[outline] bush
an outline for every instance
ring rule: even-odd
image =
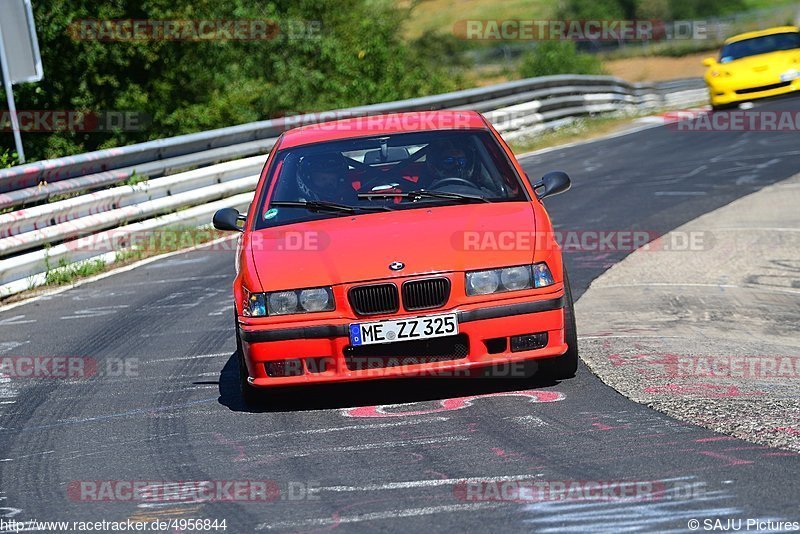
[[[570,41],[544,41],[537,44],[536,48],[523,56],[519,71],[519,75],[524,78],[560,74],[603,74],[602,65],[598,57],[578,51],[574,42]]]
[[[17,156],[18,156],[16,152],[11,152],[7,150],[0,150],[0,169],[13,167],[18,164]]]
[[[421,47],[404,40],[402,30],[409,13],[388,0],[289,1],[235,0],[220,2],[205,0],[118,0],[98,3],[94,0],[64,0],[34,5],[34,13],[45,72],[42,82],[14,86],[19,110],[69,110],[138,112],[151,119],[148,128],[137,131],[22,133],[27,155],[33,160],[60,156],[271,118],[287,112],[318,111],[445,92],[459,87],[459,80],[438,58],[418,53]],[[309,38],[297,37],[300,31],[283,32],[272,40],[173,41],[166,40],[124,41],[77,40],[70,33],[70,24],[85,19],[95,20],[124,19],[186,20],[197,19],[272,19],[283,29],[298,21],[305,30],[320,22]],[[14,146],[10,132],[1,132],[0,149]],[[426,35],[424,45],[431,45],[433,38]],[[441,42],[442,49],[453,45]]]

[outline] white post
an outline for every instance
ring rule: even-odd
[[[20,132],[14,99],[13,92],[2,35],[2,30],[0,30],[0,65],[2,68],[2,76],[8,104],[9,112],[11,119],[13,132],[19,163],[25,163],[25,157]]]

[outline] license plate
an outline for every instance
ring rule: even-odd
[[[457,314],[448,314],[363,323],[355,323],[350,325],[350,341],[353,346],[387,343],[449,336],[458,334],[458,325]]]

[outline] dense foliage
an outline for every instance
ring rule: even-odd
[[[519,69],[520,76],[524,78],[543,76],[553,74],[602,74],[602,65],[600,59],[595,55],[578,51],[575,43],[571,41],[544,41],[537,44],[536,48],[523,56]]]
[[[346,106],[399,99],[455,89],[460,81],[449,68],[428,51],[436,39],[426,35],[423,42],[406,42],[400,32],[408,13],[387,0],[117,0],[101,2],[94,0],[60,0],[56,2],[35,2],[34,10],[45,75],[41,82],[14,86],[18,110],[84,110],[90,113],[129,111],[148,118],[150,125],[138,131],[23,133],[23,141],[29,161],[270,118],[287,113],[334,109]],[[282,29],[273,39],[243,40],[167,40],[115,41],[76,38],[75,26],[84,20],[150,19],[157,20],[235,20],[270,19]],[[0,133],[0,151],[14,147],[11,133]]]
[[[577,21],[598,20],[646,20],[661,21],[684,20],[699,20],[745,9],[744,0],[565,0],[559,4],[556,19]],[[582,74],[600,74],[602,70],[601,62],[594,55],[580,51],[573,42],[544,41],[536,44],[534,49],[524,54],[518,72],[521,77],[528,77],[565,73]],[[693,51],[691,43],[678,41],[674,49],[680,53],[689,53]]]

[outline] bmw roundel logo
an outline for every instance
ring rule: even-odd
[[[399,271],[403,269],[404,269],[405,265],[403,262],[397,261],[393,261],[389,266],[390,270],[395,271]]]

